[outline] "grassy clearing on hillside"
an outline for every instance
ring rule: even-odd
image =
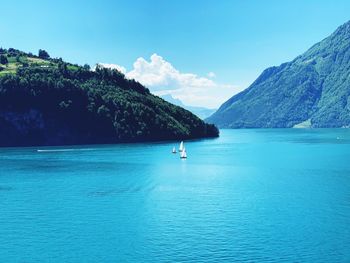
[[[14,57],[16,56],[7,56],[8,64],[5,65],[1,64],[0,65],[3,69],[0,72],[0,77],[1,75],[10,74],[15,74],[18,68],[23,66],[26,65],[42,67],[55,67],[56,65],[50,61],[39,58],[30,57],[24,56]]]
[[[47,65],[50,65],[51,64],[50,61],[44,60],[44,59],[29,57],[27,57],[27,59],[30,63],[31,64]]]
[[[0,71],[0,75],[8,74],[12,74],[16,73],[17,68],[19,67],[19,63],[10,63],[9,61],[9,63],[5,65],[1,64],[0,65],[3,69],[4,70]]]
[[[77,70],[80,68],[76,65],[69,65],[66,67],[70,70],[74,70],[72,71]]]

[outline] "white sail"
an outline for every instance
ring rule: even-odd
[[[177,148],[173,147],[172,153],[176,153],[176,149]]]
[[[179,149],[180,152],[182,152],[184,148],[184,144],[183,141],[181,141]]]
[[[183,152],[182,150],[180,158],[184,159],[187,158],[187,153],[185,148],[183,148]]]

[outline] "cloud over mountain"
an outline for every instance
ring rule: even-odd
[[[161,95],[170,94],[175,98],[179,99],[188,105],[197,106],[216,107],[219,105],[234,93],[238,93],[239,89],[232,85],[220,84],[209,78],[214,78],[216,74],[212,72],[208,73],[208,78],[199,76],[192,73],[182,73],[162,57],[156,54],[153,54],[148,61],[142,57],[139,58],[134,62],[132,70],[126,71],[124,67],[112,64],[98,63],[101,65],[112,68],[116,68],[125,74],[127,78],[134,79],[138,81],[150,89],[154,94]]]

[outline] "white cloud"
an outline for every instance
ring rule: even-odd
[[[217,75],[213,72],[210,72],[206,75],[210,78],[215,78],[216,76]]]
[[[238,87],[231,85],[219,84],[210,79],[216,77],[215,73],[211,72],[207,73],[209,78],[199,76],[192,73],[183,73],[176,69],[173,65],[157,54],[153,54],[148,61],[141,57],[134,62],[132,71],[128,71],[123,67],[118,65],[112,64],[98,63],[104,66],[117,69],[125,74],[127,78],[136,80],[150,89],[151,92],[157,95],[162,95],[169,94],[176,98],[181,100],[185,104],[191,106],[202,106],[211,108],[218,107],[225,101],[240,90]]]

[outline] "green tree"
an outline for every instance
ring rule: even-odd
[[[104,117],[109,117],[109,113],[110,113],[109,109],[104,105],[103,105],[99,107],[97,111],[97,114]]]
[[[89,71],[90,70],[90,66],[87,64],[86,64],[83,66],[84,70]]]
[[[47,51],[40,49],[39,48],[38,54],[39,58],[45,59],[49,59],[50,57]]]
[[[63,62],[59,62],[57,66],[60,73],[65,74],[67,74],[68,71],[67,64]]]
[[[6,56],[4,55],[0,55],[0,64],[4,64],[2,65],[8,64],[8,60]]]

